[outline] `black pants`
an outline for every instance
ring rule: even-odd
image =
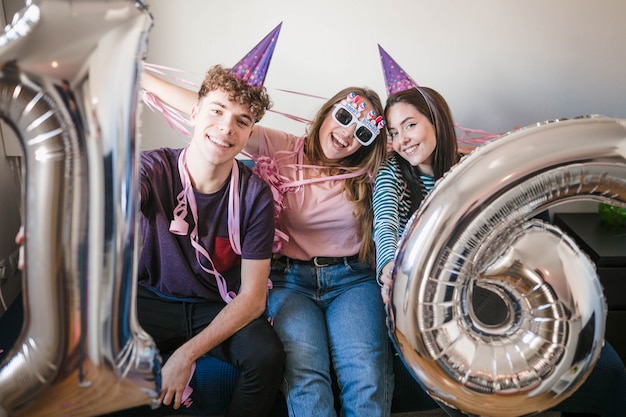
[[[230,417],[241,416],[266,416],[271,410],[283,379],[285,356],[282,344],[274,330],[265,317],[258,317],[228,339],[207,353],[219,359],[232,364],[240,370],[240,378],[232,397],[226,416]],[[176,349],[205,328],[225,306],[223,303],[194,303],[166,300],[149,291],[140,287],[138,291],[137,306],[139,321],[143,329],[151,335],[162,355],[166,358]],[[194,391],[192,397],[202,394]]]

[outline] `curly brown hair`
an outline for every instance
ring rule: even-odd
[[[256,122],[260,122],[266,111],[270,109],[273,104],[265,88],[266,87],[256,87],[248,85],[247,82],[236,75],[231,68],[227,68],[220,65],[215,65],[208,70],[200,88],[198,92],[198,99],[206,97],[210,91],[221,89],[229,94],[229,98],[233,101],[239,104],[248,106]]]

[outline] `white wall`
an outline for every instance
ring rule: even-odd
[[[384,100],[386,95],[377,44],[381,45],[418,84],[435,88],[445,96],[450,105],[457,123],[467,128],[502,133],[542,121],[594,114],[626,119],[626,0],[390,0],[319,0],[312,2],[288,0],[243,1],[189,0],[146,0],[155,22],[149,38],[148,62],[185,70],[183,78],[199,83],[205,70],[213,64],[234,65],[282,20],[283,25],[265,84],[276,104],[273,109],[311,119],[322,100],[278,91],[282,89],[326,97],[349,85],[364,85],[376,89]],[[185,145],[185,138],[165,126],[162,117],[145,110],[142,148]],[[260,123],[299,134],[304,132],[304,125],[271,112]],[[577,202],[558,206],[552,211],[595,211],[597,203]]]
[[[542,121],[594,113],[626,119],[626,0],[614,0],[320,0],[305,2],[294,0],[145,0],[155,20],[149,39],[148,62],[186,70],[185,78],[199,83],[207,68],[215,64],[233,65],[282,20],[283,24],[266,83],[278,111],[311,118],[322,100],[283,92],[278,89],[290,90],[327,97],[348,85],[364,85],[374,88],[385,98],[384,82],[377,47],[379,43],[419,84],[437,89],[447,98],[457,122],[465,127],[499,133]],[[18,198],[9,162],[4,153],[9,150],[4,140],[0,150],[0,189],[5,197],[0,209],[6,219],[0,225],[0,262],[4,261],[15,251],[14,236],[20,222]],[[186,139],[168,128],[162,118],[145,109],[143,116],[143,148],[184,145]],[[305,126],[270,112],[261,123],[302,134]],[[0,0],[8,20],[25,5],[25,0]],[[577,203],[558,208],[559,212],[595,210],[595,203]],[[9,291],[3,286],[5,303],[10,303]]]
[[[592,114],[626,118],[626,1],[622,0],[385,0],[319,0],[312,2],[287,0],[243,1],[187,0],[147,0],[147,4],[154,18],[149,40],[148,62],[186,70],[185,78],[199,82],[207,68],[214,64],[233,65],[282,20],[283,25],[265,84],[273,98],[276,110],[311,118],[322,100],[281,92],[278,88],[329,97],[341,88],[351,85],[367,85],[386,97],[377,44],[381,45],[418,84],[435,88],[447,98],[457,122],[465,127],[501,133],[541,121]],[[182,136],[175,136],[155,114],[145,114],[143,148],[184,144]],[[298,133],[304,132],[304,125],[275,114],[270,114],[260,123]]]

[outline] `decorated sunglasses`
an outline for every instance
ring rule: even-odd
[[[380,133],[380,129],[384,128],[385,122],[382,116],[377,116],[374,110],[369,111],[363,117],[362,114],[368,105],[364,102],[360,102],[360,97],[352,92],[342,101],[334,106],[332,116],[336,122],[345,127],[351,126],[352,124],[356,124],[356,128],[354,134],[355,139],[364,146],[370,145]]]

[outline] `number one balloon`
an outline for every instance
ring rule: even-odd
[[[0,116],[15,132],[22,146],[24,157],[23,221],[25,230],[24,307],[24,325],[19,338],[0,367],[0,415],[19,416],[43,416],[56,415],[93,416],[144,404],[156,405],[159,391],[160,359],[153,341],[140,327],[135,313],[136,253],[136,219],[138,208],[138,167],[139,84],[152,18],[142,2],[93,0],[53,1],[31,1],[15,16],[0,38]]]

